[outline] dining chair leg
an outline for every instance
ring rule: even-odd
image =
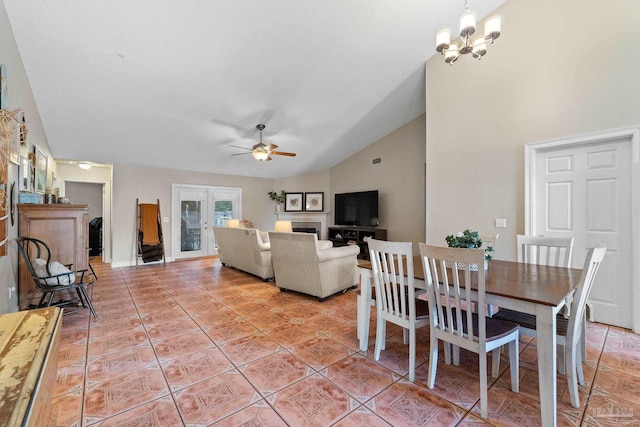
[[[509,360],[510,366],[509,366],[511,378],[511,388],[513,392],[519,392],[519,349],[518,344],[519,340],[510,341],[509,346]]]
[[[567,372],[566,376],[567,380],[571,403],[573,407],[580,408],[578,389],[578,378],[582,378],[582,383],[584,383],[584,376],[582,370],[582,363],[580,359],[578,350],[571,343],[567,343],[566,349],[568,361]]]
[[[485,352],[481,352],[479,355],[479,363],[480,385],[480,399],[481,417],[487,420],[488,416],[488,403],[487,368],[487,356]]]
[[[38,307],[42,307],[45,300],[48,294],[48,292],[43,292],[43,294],[38,304]]]
[[[386,321],[380,316],[378,316],[377,321],[376,333],[375,352],[374,356],[376,361],[378,361],[380,357],[380,353],[383,348],[386,336]]]
[[[428,388],[433,389],[435,381],[438,359],[438,340],[432,330],[430,338],[430,347],[428,381]],[[444,343],[445,347],[445,352],[448,353],[446,350],[447,343]]]
[[[493,350],[492,351],[492,378],[496,378],[499,376],[500,366],[500,362],[501,348],[503,347],[499,347]]]
[[[409,339],[409,381],[414,383],[415,379],[415,375],[416,353],[416,331],[414,327],[408,331]]]
[[[403,344],[407,345],[408,343],[409,345],[409,329],[405,328],[403,328]]]

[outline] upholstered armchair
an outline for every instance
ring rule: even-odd
[[[291,290],[315,296],[321,301],[336,293],[357,285],[357,256],[360,251],[358,246],[332,247],[331,242],[323,241],[318,241],[316,234],[308,233],[284,233],[270,232],[269,237],[271,245],[272,260],[276,284],[282,291]]]

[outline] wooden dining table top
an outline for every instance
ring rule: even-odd
[[[545,305],[556,306],[578,285],[583,270],[568,268],[524,263],[509,261],[491,260],[485,278],[485,293]],[[413,257],[414,278],[424,281],[425,277],[421,257],[417,255]],[[371,263],[367,260],[358,260],[358,267],[371,270]],[[472,273],[471,278],[477,278],[477,273]],[[472,289],[477,289],[473,282]]]

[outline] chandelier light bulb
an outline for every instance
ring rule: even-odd
[[[473,42],[473,48],[472,50],[473,56],[479,59],[486,54],[486,40],[482,37],[477,37]]]
[[[460,37],[469,37],[475,33],[476,25],[476,17],[475,12],[470,11],[467,8],[460,19]]]
[[[484,31],[485,39],[487,40],[491,40],[491,42],[499,37],[501,32],[501,16],[492,16],[485,21]]]
[[[450,44],[449,48],[444,52],[445,60],[446,63],[450,64],[455,61],[458,57],[459,55],[458,48],[458,44],[454,42]]]
[[[443,29],[438,32],[436,36],[436,48],[437,52],[441,53],[449,47],[450,43],[450,30],[448,29]]]

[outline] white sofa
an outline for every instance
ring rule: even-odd
[[[272,265],[270,246],[268,239],[268,234],[255,229],[213,227],[215,237],[218,247],[218,255],[223,265],[235,268],[241,270],[259,277],[266,281],[274,277],[274,273]]]
[[[276,284],[281,290],[292,290],[318,297],[321,301],[327,297],[357,284],[357,256],[360,251],[358,245],[333,248],[331,242],[325,241],[318,242],[316,233],[283,233],[269,232],[269,238],[271,245],[271,252]]]

